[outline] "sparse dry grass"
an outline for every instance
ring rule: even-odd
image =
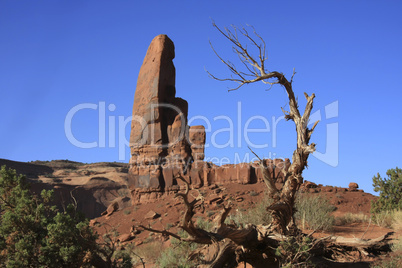
[[[362,213],[346,213],[346,214],[336,217],[335,221],[335,225],[340,226],[348,224],[357,223],[365,223],[370,221],[370,217]]]
[[[334,208],[327,199],[317,196],[299,195],[296,201],[296,218],[301,225],[302,228],[309,228],[315,230],[331,230],[334,224],[334,218],[331,214]],[[273,201],[266,195],[255,207],[245,210],[238,210],[236,214],[229,215],[227,219],[227,223],[231,223],[232,221],[238,225],[255,224],[253,225],[264,224],[269,224],[271,221],[271,215],[266,209]]]
[[[383,227],[388,228],[392,228],[394,223],[394,211],[382,211],[378,213],[372,215],[372,217],[374,224]]]
[[[244,210],[238,209],[236,213],[234,214],[229,214],[228,218],[226,220],[227,223],[233,222],[238,225],[255,224],[255,225],[262,224],[267,224],[271,221],[271,217],[269,213],[268,213],[266,209],[270,204],[271,206],[272,200],[267,196],[265,196],[254,208],[250,208],[246,210]]]
[[[162,268],[170,268],[174,267],[187,268],[197,267],[196,263],[188,259],[189,254],[201,246],[195,243],[182,242],[174,238],[171,238],[171,247],[167,248],[160,252],[158,257],[155,263],[155,267]],[[187,234],[181,230],[177,233],[182,237],[187,237]],[[198,222],[205,224],[204,220],[199,218]]]
[[[402,236],[400,236],[394,243],[392,247],[392,249],[394,252],[401,251],[402,253]]]
[[[207,231],[211,231],[214,226],[212,222],[208,220],[201,217],[198,217],[196,222],[196,226],[201,229],[203,229]]]
[[[394,221],[392,225],[392,228],[397,231],[398,231],[402,230],[402,210],[397,210],[395,211],[394,212]],[[401,243],[400,241],[401,246],[400,250],[402,251],[402,238],[400,238]]]
[[[372,215],[373,222],[377,225],[382,227],[395,229],[396,230],[401,230],[402,228],[402,211],[400,210],[396,210],[392,211],[383,211]]]
[[[330,204],[328,200],[322,197],[318,196],[313,196],[300,194],[296,200],[296,211],[295,216],[297,221],[301,224],[300,226],[304,229],[308,228],[312,230],[319,230],[328,231],[332,229],[335,222],[335,218],[330,213],[334,211],[335,207]]]
[[[146,243],[134,249],[135,254],[141,257],[145,262],[150,263],[155,263],[155,261],[159,258],[163,248],[161,242],[159,241],[151,241],[153,242]],[[141,261],[137,258],[133,258],[139,263]]]

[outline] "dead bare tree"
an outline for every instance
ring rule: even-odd
[[[297,146],[292,157],[292,164],[282,170],[285,179],[283,188],[279,191],[275,185],[275,180],[263,165],[263,161],[260,161],[264,176],[264,180],[268,189],[268,193],[274,201],[272,205],[266,209],[272,212],[273,223],[272,229],[285,235],[294,230],[293,222],[295,196],[297,191],[303,182],[302,172],[307,166],[309,155],[315,151],[316,144],[310,143],[310,139],[313,132],[318,123],[318,120],[311,128],[308,128],[309,118],[313,107],[314,93],[310,95],[304,92],[307,102],[303,115],[299,110],[298,102],[293,91],[292,84],[295,73],[294,70],[290,82],[282,73],[275,71],[268,71],[265,64],[267,59],[266,52],[266,45],[262,37],[260,37],[252,26],[254,37],[244,28],[239,29],[232,25],[233,30],[226,28],[222,30],[214,22],[213,25],[223,36],[231,42],[233,51],[238,57],[244,67],[241,71],[232,63],[223,59],[215,50],[211,43],[212,49],[218,57],[228,68],[232,73],[232,77],[222,79],[216,77],[208,72],[211,77],[220,81],[227,81],[236,82],[238,86],[229,90],[236,90],[244,85],[257,82],[262,82],[271,86],[278,84],[282,86],[286,91],[288,97],[289,111],[282,110],[285,115],[285,119],[293,121],[296,127],[297,137]],[[244,37],[258,52],[258,56],[253,56],[248,47],[241,42],[239,38],[240,36]]]
[[[260,159],[260,164],[268,194],[274,202],[266,209],[272,216],[272,222],[268,225],[255,225],[249,224],[243,227],[227,224],[225,221],[232,208],[231,204],[224,206],[221,212],[214,220],[214,229],[209,231],[199,228],[194,224],[193,219],[196,210],[203,207],[203,197],[200,193],[191,201],[189,200],[190,186],[181,173],[177,174],[176,178],[183,181],[185,186],[185,193],[178,193],[177,197],[181,198],[186,208],[182,221],[178,227],[184,230],[190,237],[185,238],[166,230],[158,230],[144,226],[138,226],[142,229],[173,237],[182,241],[206,245],[191,254],[191,258],[199,260],[200,267],[235,267],[242,262],[246,262],[255,267],[266,267],[270,265],[282,265],[281,260],[278,256],[278,251],[285,250],[284,243],[304,243],[303,237],[309,237],[300,233],[293,220],[296,193],[303,182],[302,172],[307,167],[309,155],[315,151],[315,144],[309,141],[318,121],[314,123],[312,127],[308,128],[309,119],[313,106],[314,94],[309,95],[304,93],[307,103],[303,113],[301,113],[292,86],[294,71],[290,81],[281,73],[276,71],[268,71],[265,64],[267,59],[265,42],[252,28],[254,37],[244,28],[239,29],[233,26],[232,30],[226,28],[222,30],[213,22],[214,27],[227,39],[233,44],[232,49],[239,58],[244,69],[239,69],[232,63],[223,59],[210,44],[212,48],[218,57],[228,68],[233,75],[229,78],[218,78],[209,73],[211,77],[217,80],[235,82],[239,85],[229,90],[236,90],[245,85],[260,81],[271,86],[278,84],[284,87],[288,97],[289,111],[282,109],[286,119],[294,122],[297,134],[297,145],[292,157],[292,164],[285,166],[282,170],[285,179],[282,189],[277,189],[275,172],[270,173],[264,161]],[[363,256],[376,251],[380,251],[387,247],[387,235],[374,240],[348,239],[340,237],[328,237],[316,240],[309,236],[310,241],[307,247],[299,248],[290,256],[286,256],[286,260],[294,264],[306,261],[306,252],[311,256],[333,258],[338,254],[344,256],[346,251],[354,250]],[[240,41],[240,36],[245,38],[258,52],[257,56],[253,56],[249,48]]]

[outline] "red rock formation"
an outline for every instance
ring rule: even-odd
[[[191,126],[189,129],[189,141],[191,145],[192,155],[193,159],[196,161],[202,161],[204,158],[204,147],[206,140],[205,126]]]
[[[174,43],[165,35],[159,35],[153,39],[149,47],[139,74],[137,84],[134,101],[130,140],[131,154],[129,175],[129,183],[136,188],[147,188],[155,191],[159,191],[165,187],[163,177],[162,164],[164,164],[167,156],[180,159],[184,165],[190,154],[190,149],[184,138],[186,133],[188,104],[185,100],[175,97],[175,68],[172,61],[174,57]]]
[[[188,105],[186,101],[180,98],[176,98],[175,79],[175,68],[172,61],[174,57],[174,43],[165,35],[159,35],[152,40],[139,73],[133,108],[133,117],[130,140],[131,154],[129,174],[129,182],[131,189],[134,189],[133,197],[141,200],[140,193],[153,193],[176,189],[178,183],[174,176],[179,173],[186,174],[193,159],[202,161],[204,157],[205,129],[201,126],[193,127],[190,135],[187,123]]]
[[[357,183],[353,182],[351,182],[351,184],[350,182],[348,186],[349,190],[350,191],[357,191],[357,190],[359,187]]]
[[[139,74],[136,89],[133,108],[133,119],[130,140],[131,154],[129,174],[129,185],[132,192],[133,202],[143,202],[153,200],[166,192],[179,190],[182,182],[175,179],[176,174],[180,174],[196,188],[215,184],[238,183],[243,184],[254,183],[258,180],[262,180],[262,173],[257,163],[243,163],[235,165],[225,165],[220,167],[203,161],[206,135],[204,126],[195,126],[189,127],[187,123],[188,105],[186,101],[176,97],[175,80],[175,68],[172,61],[175,55],[173,42],[165,35],[159,35],[153,39],[149,47]],[[274,159],[276,160],[266,160],[266,164],[271,173],[275,174],[279,183],[284,180],[281,169],[290,164],[289,160]]]

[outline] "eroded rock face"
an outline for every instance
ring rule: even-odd
[[[134,203],[151,201],[166,193],[175,192],[184,186],[182,181],[176,179],[176,175],[180,174],[195,188],[217,184],[238,183],[243,184],[254,183],[263,179],[258,163],[244,163],[233,165],[216,166],[211,163],[204,162],[204,150],[206,139],[205,126],[193,126],[189,127],[187,123],[188,105],[187,101],[176,97],[175,80],[175,69],[173,61],[175,55],[173,42],[165,35],[159,35],[152,40],[139,73],[133,107],[133,119],[130,140],[131,154],[129,174],[129,186],[132,191],[132,199]],[[279,183],[284,179],[280,170],[291,164],[288,158],[284,161],[279,159],[271,160],[267,159],[266,164],[270,172],[276,176]]]
[[[172,61],[174,57],[174,43],[165,35],[159,35],[153,39],[149,47],[139,74],[135,94],[133,109],[133,119],[131,127],[130,143],[132,156],[147,154],[149,158],[157,158],[163,154],[163,150],[162,145],[167,142],[167,131],[163,129],[163,125],[166,121],[164,110],[159,104],[170,103],[175,99],[175,68]],[[149,148],[145,145],[153,145],[151,150],[144,150],[144,148]]]
[[[204,148],[206,140],[206,136],[205,127],[203,126],[191,126],[189,129],[189,141],[191,145],[192,156],[194,160],[198,161],[201,160],[201,162],[204,158]]]
[[[139,74],[134,100],[130,140],[131,154],[129,176],[129,183],[132,189],[139,189],[143,192],[156,192],[171,188],[178,183],[174,178],[177,173],[185,173],[193,160],[192,147],[196,150],[195,154],[198,160],[202,160],[204,156],[203,145],[205,143],[205,131],[198,131],[193,145],[189,140],[189,128],[187,124],[188,104],[184,99],[176,98],[175,79],[175,69],[173,61],[175,55],[173,42],[165,35],[159,35],[153,39],[149,47]],[[204,136],[202,143],[202,134]]]

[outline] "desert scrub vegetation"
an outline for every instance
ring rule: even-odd
[[[171,246],[163,250],[164,251],[159,250],[160,254],[156,259],[156,263],[157,267],[164,268],[171,268],[175,267],[182,268],[187,268],[196,267],[196,262],[192,261],[189,254],[201,246],[195,243],[185,242],[180,241],[175,238],[171,238]],[[206,230],[211,230],[213,226],[211,222],[201,217],[198,217],[196,223],[197,227]],[[180,230],[179,235],[183,237],[187,237],[187,235],[184,231]],[[137,254],[140,255],[140,253]]]
[[[296,209],[295,218],[303,229],[308,228],[314,230],[322,230],[326,231],[332,229],[335,222],[335,218],[331,214],[336,208],[330,204],[328,200],[322,197],[300,194],[296,200]],[[261,224],[269,224],[271,221],[271,217],[266,209],[272,203],[272,199],[266,196],[253,208],[245,210],[238,209],[237,214],[229,215],[226,221],[228,224],[233,223],[240,226],[244,226],[251,223],[256,225]]]
[[[374,223],[375,224],[382,227],[389,228],[396,230],[402,230],[402,210],[397,209],[399,210],[388,210],[382,211],[372,214],[372,219]]]
[[[29,185],[24,176],[17,175],[15,170],[8,169],[4,165],[0,171],[0,268],[31,267],[111,267],[115,268],[131,267],[129,256],[123,252],[119,252],[116,247],[116,234],[110,233],[104,244],[97,243],[98,235],[89,225],[89,221],[76,209],[76,205],[69,204],[61,213],[52,203],[54,191],[43,190],[38,196],[31,193]]]
[[[296,199],[296,209],[295,218],[299,223],[302,229],[306,229],[328,231],[332,229],[335,222],[335,218],[331,214],[336,208],[330,204],[328,200],[322,197],[318,196],[312,196],[304,194],[299,194]]]
[[[397,209],[402,210],[402,170],[397,167],[394,169],[390,169],[386,172],[387,178],[382,178],[379,173],[373,177],[373,183],[374,191],[379,193],[379,198],[376,202],[372,202],[372,213],[378,213],[382,211],[388,211]]]
[[[394,214],[393,219],[394,220],[392,226],[393,229],[397,231],[401,231],[402,229],[402,209],[397,209],[399,210],[394,210]],[[401,246],[401,250],[402,252],[402,248]],[[402,246],[402,243],[401,244]]]
[[[370,216],[366,215],[363,213],[350,213],[350,212],[340,216],[336,217],[335,220],[335,225],[341,226],[346,224],[359,223],[365,223],[370,222]]]
[[[383,227],[396,229],[398,230],[402,229],[402,169],[397,167],[394,169],[389,169],[386,173],[387,177],[382,178],[379,173],[372,178],[373,182],[374,191],[379,192],[379,196],[378,200],[372,203],[371,211],[373,220],[375,224]]]
[[[174,228],[174,224],[170,223],[167,223],[165,229],[168,230],[172,228],[173,226]]]
[[[95,263],[89,267],[99,267],[122,268],[131,268],[133,264],[132,260],[133,256],[138,257],[132,250],[132,246],[123,247],[119,239],[120,234],[117,230],[118,226],[111,227],[102,237],[102,239],[97,241],[99,248],[98,256],[104,261]]]
[[[56,207],[50,205],[53,195],[53,191],[49,191],[43,190],[39,197],[31,194],[29,186],[24,176],[17,175],[15,170],[7,169],[3,166],[0,171],[0,267],[79,267],[86,264],[84,262],[85,256],[89,253],[94,254],[96,250],[96,239],[97,237],[89,226],[89,222],[80,214],[76,211],[74,206],[69,205],[64,212],[57,211]]]
[[[212,222],[201,217],[198,217],[196,223],[196,224],[198,228],[203,229],[207,231],[211,231],[213,227],[213,226]]]
[[[398,251],[402,253],[402,236],[401,236],[393,243],[392,247],[393,251]]]
[[[135,247],[131,252],[133,252],[131,254],[133,265],[138,265],[142,263],[142,262],[149,263],[154,263],[160,258],[163,247],[162,242],[160,241],[152,240],[147,243],[144,243],[143,245]]]
[[[314,245],[313,241],[311,237],[300,234],[289,238],[279,243],[279,247],[276,248],[275,254],[278,258],[280,267],[315,267],[310,259],[313,255],[309,252],[313,249]]]
[[[233,223],[239,226],[244,226],[247,224],[267,224],[271,222],[271,216],[267,212],[266,208],[272,203],[272,199],[266,194],[261,201],[257,203],[255,207],[246,210],[238,209],[236,213],[228,216],[226,220],[227,224]]]
[[[171,246],[162,251],[160,255],[156,261],[156,267],[163,268],[190,268],[198,266],[195,262],[190,259],[190,254],[195,250],[201,246],[195,243],[183,242],[175,238],[171,238]],[[179,231],[179,234],[184,237],[186,237],[185,231]]]

